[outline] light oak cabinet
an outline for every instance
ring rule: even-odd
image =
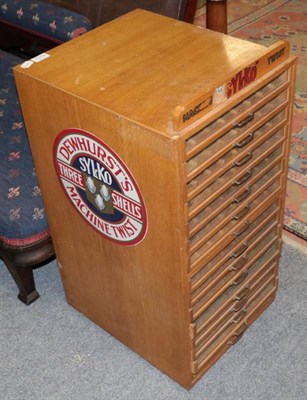
[[[143,11],[137,10],[51,51],[32,62],[16,67],[15,73],[29,137],[42,191],[67,300],[73,306],[182,385],[189,389],[226,350],[237,342],[252,323],[276,297],[290,133],[296,58],[289,55],[289,45],[281,41],[268,48]]]

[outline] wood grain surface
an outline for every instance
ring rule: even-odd
[[[278,283],[278,267],[291,117],[291,104],[293,100],[294,57],[289,56],[287,43],[281,42],[269,48],[229,37],[144,11],[137,10],[48,52],[49,57],[28,67],[18,66],[15,71],[19,94],[67,299],[70,304],[185,387],[190,388],[226,350],[240,339],[248,327],[274,299]],[[60,132],[68,128],[84,130],[108,146],[129,169],[143,198],[147,213],[147,231],[142,241],[132,246],[126,246],[107,239],[88,224],[73,205],[60,184],[54,165],[54,144]],[[189,118],[187,125],[179,120],[206,92],[212,97],[222,83],[221,97],[210,103],[210,110],[201,111]]]

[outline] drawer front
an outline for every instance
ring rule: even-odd
[[[272,231],[277,233],[278,225],[278,205],[277,203],[266,211],[266,217],[261,220],[257,219],[255,222],[255,228],[243,238],[237,240],[235,244],[231,243],[220,252],[216,256],[206,263],[197,271],[189,274],[190,289],[191,295],[191,299],[195,299],[195,291],[196,291],[210,280],[215,280],[217,275],[222,277],[232,271],[239,271],[249,259],[249,254],[257,244],[270,235]],[[191,300],[191,304],[193,304],[193,300]]]
[[[255,122],[254,118],[249,117],[250,113],[255,113],[262,108],[265,104],[270,103],[274,105],[274,99],[289,86],[289,80],[288,71],[286,71],[275,78],[268,84],[255,93],[254,93],[206,127],[187,139],[185,148],[187,160],[189,160],[217,139],[234,128],[245,129],[254,128]],[[260,112],[261,116],[266,117],[265,112]],[[272,109],[277,108],[275,103],[275,105]]]
[[[253,187],[253,193],[250,194],[248,200],[246,200],[241,204],[233,204],[232,206],[228,207],[201,228],[195,235],[190,238],[190,253],[192,254],[206,243],[213,237],[216,242],[221,237],[225,237],[225,234],[237,227],[243,219],[246,221],[242,229],[250,223],[253,213],[257,213],[258,209],[264,202],[268,198],[280,195],[282,188],[280,180],[281,173],[281,169],[271,180],[266,180],[261,187]],[[238,235],[241,229],[236,229],[232,235]]]
[[[186,200],[186,222],[188,237],[187,247],[189,252],[188,281],[192,374],[195,379],[212,365],[227,349],[238,341],[252,322],[275,297],[278,281],[277,270],[281,247],[281,232],[280,209],[283,203],[283,197],[285,173],[284,168],[287,152],[287,144],[289,108],[290,73],[285,71],[211,123],[185,140]]]
[[[241,168],[232,168],[226,172],[223,176],[213,182],[207,188],[200,190],[196,183],[195,190],[198,193],[188,201],[188,215],[189,223],[192,224],[196,223],[202,218],[199,214],[207,208],[213,201],[218,200],[221,196],[225,196],[227,198],[238,198],[242,193],[242,187],[248,187],[256,181],[261,176],[267,173],[279,161],[285,157],[285,150],[284,141],[282,140],[281,142],[277,141],[267,151],[260,154],[257,159],[252,160],[249,164]],[[195,223],[193,220],[195,217]]]
[[[272,289],[274,289],[274,271],[275,265],[271,264],[265,274],[257,282],[258,286],[253,287],[248,295],[255,301],[250,301],[247,299],[245,306],[240,311],[236,312],[232,309],[228,311],[223,320],[218,322],[212,331],[202,337],[202,340],[198,340],[196,343],[194,354],[195,359],[201,359],[212,355],[211,347],[215,351],[224,340],[227,337],[232,339],[236,339],[240,325],[245,319],[246,323],[251,312],[263,299],[258,295],[268,286]],[[247,330],[248,324],[243,322],[242,326]],[[256,304],[255,298],[257,298]]]
[[[210,305],[231,286],[235,286],[247,279],[251,272],[251,267],[273,244],[277,240],[276,231],[276,224],[272,224],[269,231],[269,229],[264,232],[266,236],[262,235],[253,240],[250,244],[244,255],[237,259],[229,258],[225,264],[214,273],[195,290],[192,292],[191,299],[191,304],[193,307],[193,314],[199,314],[199,310]]]
[[[265,142],[267,146],[272,143],[272,136],[279,131],[279,136],[283,136],[283,128],[286,123],[286,116],[285,114],[287,91],[281,93],[278,97],[282,96],[283,102],[283,108],[274,109],[273,117],[267,120],[268,116],[258,128],[254,127],[242,133],[237,131],[239,128],[232,130],[232,142],[223,147],[225,140],[221,137],[187,162],[188,182],[197,177],[197,182],[214,180],[222,174],[234,164],[240,166],[252,157],[253,151]]]
[[[201,316],[201,320],[197,322],[198,332],[201,326],[200,321],[208,321],[211,316],[218,310],[220,306],[224,306],[232,297],[233,293],[237,291],[237,289],[244,288],[252,281],[257,274],[261,272],[264,265],[266,265],[267,261],[273,259],[278,255],[280,244],[275,232],[271,234],[272,237],[269,242],[265,244],[265,239],[257,248],[258,252],[251,252],[249,262],[247,262],[244,268],[234,274],[226,280],[218,283],[215,288],[216,290],[213,288],[207,292],[204,287],[202,292],[198,292],[199,296],[197,301],[192,305],[191,316],[192,321],[196,321]]]
[[[268,164],[267,168],[260,168],[258,173],[255,168],[253,175],[247,184],[240,188],[239,190],[237,186],[232,186],[214,200],[206,207],[194,218],[189,221],[189,236],[192,237],[205,226],[216,218],[221,218],[221,213],[231,214],[234,215],[243,209],[262,192],[265,190],[281,177],[282,171],[282,165],[279,158],[272,163]]]
[[[229,319],[225,319],[225,323],[220,328],[208,341],[207,343],[192,351],[192,373],[196,374],[199,372],[212,362],[213,359],[218,358],[230,347],[239,341],[254,319],[254,315],[258,314],[267,306],[266,303],[275,297],[276,289],[274,282],[274,272],[275,266],[273,263],[269,268],[266,275],[262,280],[259,280],[257,289],[255,289],[251,295],[251,300],[247,302],[244,308],[240,312],[234,315],[228,314]]]
[[[236,244],[236,239],[239,239],[251,233],[260,221],[261,222],[271,211],[271,207],[276,202],[280,195],[281,190],[279,186],[275,191],[268,196],[264,201],[257,206],[249,216],[238,221],[234,221],[231,226],[231,229],[227,230],[221,230],[194,252],[191,251],[190,262],[190,267],[192,271],[198,269],[200,265],[203,265],[211,260],[216,254],[224,249],[230,243]]]

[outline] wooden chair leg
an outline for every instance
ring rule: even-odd
[[[31,267],[21,267],[15,266],[9,262],[5,262],[6,266],[14,280],[19,290],[18,298],[27,305],[29,305],[36,300],[39,296],[38,292],[36,291],[34,279],[33,271]]]
[[[227,33],[227,0],[207,0],[207,8],[206,12],[207,20],[207,28],[216,31],[224,33]]]
[[[193,23],[194,21],[196,11],[197,7],[198,0],[188,0],[187,3],[184,16],[184,21],[189,23]]]
[[[37,243],[26,246],[12,246],[0,241],[0,258],[6,266],[14,280],[19,290],[18,298],[27,305],[29,305],[35,301],[39,296],[38,292],[36,291],[33,272],[33,269],[37,268],[52,260],[55,256],[51,237],[49,235],[47,238]]]

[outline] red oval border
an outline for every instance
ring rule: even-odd
[[[86,218],[79,212],[74,205],[73,208],[86,222],[89,226],[99,234],[108,240],[114,243],[126,246],[131,246],[135,245],[139,243],[145,238],[147,231],[147,212],[145,204],[139,188],[130,170],[127,166],[114,150],[113,150],[103,141],[93,134],[87,131],[83,130],[79,128],[68,128],[61,131],[57,136],[54,142],[53,147],[53,162],[57,177],[62,188],[66,196],[73,205],[73,204],[62,183],[62,181],[59,175],[59,171],[57,163],[57,148],[60,141],[66,136],[70,134],[75,133],[81,134],[95,141],[100,145],[106,148],[118,161],[124,168],[127,173],[133,184],[141,204],[144,211],[143,216],[143,226],[141,231],[138,237],[133,240],[128,242],[124,242],[119,240],[114,239],[104,234],[98,230],[92,225],[88,222]]]

